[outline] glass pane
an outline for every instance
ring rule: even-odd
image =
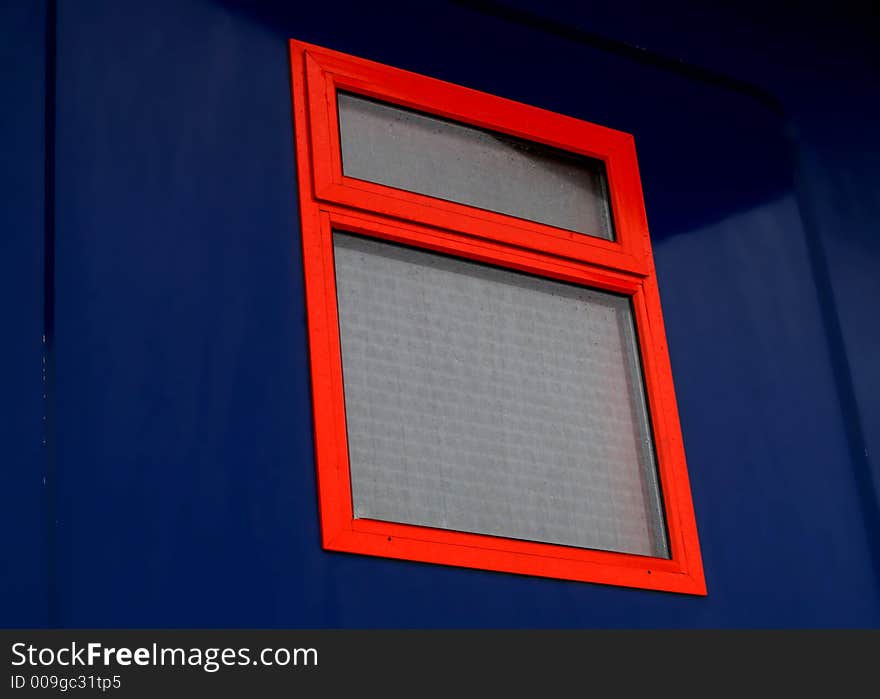
[[[342,233],[334,233],[334,245],[354,516],[586,548],[669,557],[631,304],[625,297]]]
[[[614,240],[604,162],[509,136],[472,127],[347,93],[339,93],[338,99],[343,172],[347,176],[518,217],[610,240]]]

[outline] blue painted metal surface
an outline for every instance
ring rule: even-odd
[[[42,351],[27,338],[42,325],[43,105],[23,80],[8,83],[22,111],[1,133],[30,185],[9,203],[13,271],[5,297],[18,299],[2,358],[12,391],[3,397],[12,508],[4,512],[1,623],[8,626],[539,626],[880,626],[875,493],[872,482],[880,393],[867,390],[876,379],[877,326],[866,323],[877,303],[876,180],[847,134],[831,133],[811,92],[826,87],[852,113],[869,109],[834,79],[865,56],[836,57],[837,72],[804,82],[796,59],[767,71],[740,47],[690,39],[628,7],[594,17],[558,12],[549,24],[462,4],[330,5],[238,0],[138,3],[87,0],[58,7],[55,172],[55,328],[54,499],[45,501],[32,476],[47,467],[39,448],[40,384],[27,371]],[[290,36],[635,133],[709,588],[705,599],[330,553],[319,546],[286,41]],[[757,91],[602,44],[581,27],[611,39],[634,40],[758,84],[781,102],[778,110]],[[44,86],[39,46],[22,38],[12,49],[32,59],[30,79]],[[701,22],[728,22],[726,14],[704,10]],[[798,149],[791,149],[791,126],[799,128]],[[538,3],[521,3],[519,9],[546,12]],[[791,52],[807,50],[792,34]],[[39,12],[29,18],[42,38]],[[55,522],[47,539],[42,522]]]
[[[0,317],[2,321],[2,341],[0,345],[0,495],[0,624],[13,627],[40,626],[48,623],[48,596],[49,563],[46,520],[48,515],[44,431],[43,335],[44,317],[43,241],[45,224],[45,57],[46,5],[39,1],[0,4],[0,218]]]

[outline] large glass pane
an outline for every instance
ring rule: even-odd
[[[586,548],[668,557],[667,543],[631,304],[629,298],[342,233],[333,234],[354,516]]]
[[[604,164],[600,161],[509,136],[472,127],[347,93],[339,93],[338,99],[343,172],[347,176],[518,217],[610,240],[614,240]]]

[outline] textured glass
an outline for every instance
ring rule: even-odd
[[[346,93],[339,93],[338,99],[343,171],[347,176],[494,211],[609,240],[614,239],[609,206],[604,165],[601,161],[551,148],[543,145],[472,127]]]
[[[354,517],[382,520],[587,548],[669,557],[631,307],[628,298],[337,232],[334,243]]]

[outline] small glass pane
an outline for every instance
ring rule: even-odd
[[[501,134],[469,126],[347,93],[339,93],[338,100],[343,173],[347,176],[497,212],[609,240],[614,239],[605,168],[602,161]]]
[[[668,557],[666,534],[631,304],[626,297],[342,233],[333,234],[354,516],[358,517],[593,549]]]

